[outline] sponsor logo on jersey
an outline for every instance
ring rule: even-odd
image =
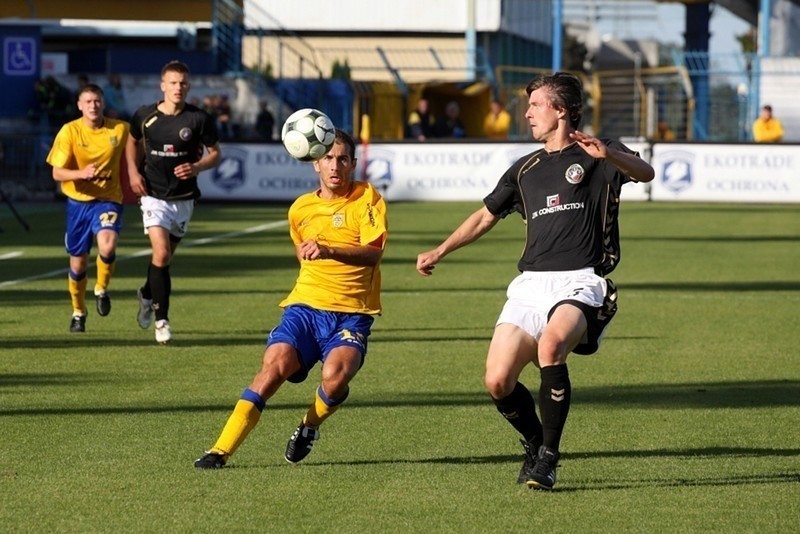
[[[179,136],[183,141],[187,141],[191,139],[192,137],[192,130],[187,127],[183,127],[179,132]]]
[[[576,184],[580,183],[584,179],[585,172],[583,168],[579,163],[572,164],[566,171],[565,176],[566,180],[571,184]]]
[[[341,212],[338,212],[333,214],[332,219],[332,223],[335,228],[339,228],[343,226],[345,222],[345,214]]]
[[[550,195],[546,197],[546,206],[536,211],[531,214],[531,220],[535,220],[539,217],[567,211],[577,210],[581,210],[585,208],[585,202],[569,202],[562,204],[559,195]]]

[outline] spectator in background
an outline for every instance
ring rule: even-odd
[[[123,120],[129,120],[129,115],[126,104],[124,92],[119,74],[111,74],[107,83],[103,89],[104,91],[106,106],[106,116]]]
[[[231,107],[227,95],[215,95],[213,99],[213,108],[217,123],[218,130],[221,141],[226,141],[233,138],[233,128]]]
[[[71,118],[73,108],[71,100],[71,92],[57,81],[53,76],[48,76],[34,83],[34,89],[38,104],[38,112],[34,114],[50,127],[55,128],[59,127],[65,122]]]
[[[450,101],[447,105],[445,111],[445,116],[437,121],[436,128],[437,137],[450,138],[463,138],[467,135],[464,126],[460,118],[460,109],[459,104],[455,101]]]
[[[89,78],[87,74],[82,73],[77,75],[77,88],[73,94],[72,102],[77,102],[83,90],[90,82]],[[75,118],[82,118],[82,113],[75,107],[72,111]]]
[[[260,110],[257,116],[256,121],[255,128],[260,140],[271,142],[273,141],[273,133],[275,121],[274,117],[271,112],[266,101],[262,101],[260,104]]]
[[[502,103],[495,98],[490,105],[490,110],[484,120],[483,128],[485,136],[491,139],[499,139],[497,140],[507,139],[511,121],[511,116],[505,109]]]
[[[653,133],[652,140],[657,141],[674,141],[676,138],[675,132],[670,128],[668,124],[665,120],[662,119],[658,121],[656,131]]]
[[[409,116],[407,123],[407,138],[422,141],[434,136],[435,122],[435,117],[430,113],[429,102],[426,98],[421,98],[417,103],[415,110]]]
[[[771,105],[764,105],[761,109],[759,118],[757,118],[753,124],[753,138],[755,142],[766,143],[776,143],[782,141],[783,135],[783,130],[781,122],[773,116]]]

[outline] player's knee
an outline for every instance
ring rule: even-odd
[[[543,338],[539,342],[537,353],[539,365],[541,367],[563,363],[569,351],[567,347],[566,342],[557,340],[553,338]]]
[[[259,373],[261,375],[279,378],[285,380],[300,369],[300,364],[295,351],[291,346],[287,344],[280,343],[272,345],[265,350],[262,362],[262,367]]]
[[[485,378],[485,385],[490,395],[496,399],[500,399],[509,395],[513,390],[516,383],[516,379],[512,380],[507,374],[487,371]]]

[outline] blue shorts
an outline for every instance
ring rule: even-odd
[[[122,225],[122,218],[123,208],[121,204],[109,201],[96,201],[82,202],[67,198],[65,243],[66,250],[70,256],[82,256],[90,253],[95,235],[102,230],[112,230],[119,235]]]
[[[358,349],[361,355],[361,365],[363,365],[367,350],[367,340],[374,320],[373,316],[364,314],[323,311],[300,305],[293,305],[285,308],[279,325],[272,330],[267,339],[266,346],[280,342],[290,344],[297,350],[301,369],[289,378],[290,382],[298,383],[305,380],[311,368],[319,361],[324,362],[329,354],[334,348],[347,345]]]

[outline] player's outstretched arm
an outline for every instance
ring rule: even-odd
[[[476,240],[493,228],[499,218],[490,213],[487,208],[484,206],[471,215],[444,241],[436,248],[418,255],[416,267],[419,273],[424,276],[430,276],[436,264],[448,254]]]
[[[649,182],[654,178],[655,174],[654,169],[645,161],[633,154],[629,154],[609,147],[603,142],[596,138],[579,131],[570,132],[570,137],[577,142],[579,146],[591,156],[595,158],[606,159],[624,173],[639,182]]]

